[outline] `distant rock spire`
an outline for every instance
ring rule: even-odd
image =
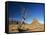
[[[35,18],[32,20],[32,24],[38,24],[38,20],[39,19]]]

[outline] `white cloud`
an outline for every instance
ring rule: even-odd
[[[39,23],[44,24],[44,21],[40,21],[39,19]]]

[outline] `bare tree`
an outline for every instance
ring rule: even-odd
[[[22,8],[21,15],[21,19],[22,17],[21,22],[22,20],[21,24],[22,22],[24,23],[26,19],[30,17],[28,14],[28,8]]]
[[[28,8],[24,8],[24,7],[22,9],[20,13],[21,14],[21,24],[18,24],[18,30],[19,30],[19,32],[21,32],[26,30],[21,29],[22,25],[25,24],[25,21],[28,17],[31,17],[26,15],[28,15]],[[23,28],[25,28],[23,27]],[[27,31],[27,30],[26,31]]]

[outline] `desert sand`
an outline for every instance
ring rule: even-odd
[[[33,20],[31,24],[25,24],[27,23],[23,24],[24,23],[20,24],[21,23],[16,24],[16,22],[9,24],[9,32],[20,32],[21,31],[22,33],[23,30],[27,32],[35,32],[44,31],[44,24],[39,23],[37,20]],[[19,31],[19,29],[20,29],[20,30]]]

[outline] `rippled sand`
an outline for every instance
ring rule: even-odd
[[[21,25],[20,29],[25,30],[29,32],[41,31],[44,31],[44,24],[34,23],[30,24],[21,24]],[[9,27],[9,32],[19,32],[18,28],[19,26],[19,24],[10,24]]]

